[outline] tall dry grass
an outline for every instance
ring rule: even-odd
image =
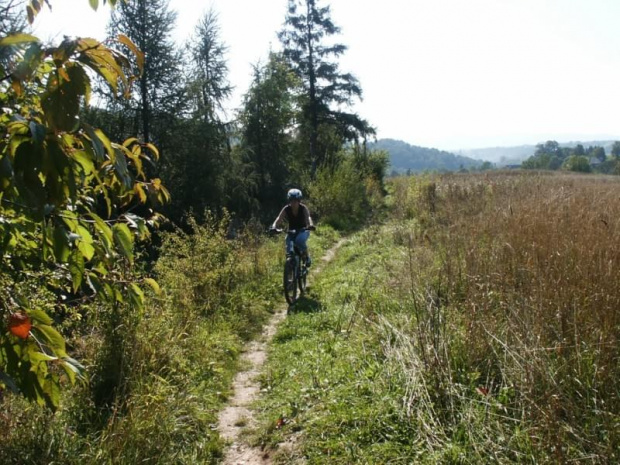
[[[501,455],[508,460],[553,461],[587,460],[591,463],[612,463],[620,459],[620,178],[591,176],[497,173],[481,175],[457,175],[396,180],[393,188],[395,217],[404,225],[408,218],[416,218],[417,227],[396,230],[395,239],[409,251],[404,263],[401,287],[410,294],[411,321],[392,333],[408,336],[398,352],[392,344],[385,350],[407,370],[407,360],[422,363],[433,381],[425,380],[437,422],[461,422],[468,417],[465,406],[470,400],[492,407],[495,414],[491,423],[515,434]],[[463,434],[483,439],[486,435],[468,431]],[[473,428],[485,428],[478,422],[469,420]],[[409,391],[419,392],[419,375],[416,386]],[[458,386],[470,384],[469,393]],[[412,373],[420,367],[410,366]]]

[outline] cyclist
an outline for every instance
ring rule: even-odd
[[[298,247],[302,253],[302,259],[304,259],[308,268],[311,264],[311,259],[308,253],[306,243],[310,235],[309,231],[315,229],[309,210],[305,204],[301,203],[302,193],[300,189],[292,188],[287,193],[287,197],[288,203],[281,211],[271,227],[271,229],[276,229],[283,220],[287,221],[289,230],[297,230],[297,235],[288,234],[286,238],[286,247],[287,253],[292,253],[294,245]]]

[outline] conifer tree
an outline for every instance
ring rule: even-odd
[[[318,6],[319,0],[289,0],[284,28],[279,32],[278,36],[284,48],[284,54],[292,69],[301,80],[304,88],[303,115],[303,123],[302,132],[308,133],[312,177],[314,177],[317,167],[323,164],[330,155],[328,145],[320,141],[321,127],[331,127],[330,135],[335,134],[344,141],[358,139],[374,132],[373,128],[356,114],[341,111],[341,107],[351,105],[356,98],[361,99],[362,90],[358,81],[352,74],[340,72],[337,60],[348,48],[343,44],[327,42],[331,37],[339,33],[340,29],[332,23],[330,6]]]
[[[181,56],[174,44],[171,37],[176,18],[176,12],[169,10],[169,0],[130,0],[126,2],[119,2],[112,14],[108,30],[110,36],[115,37],[120,33],[126,35],[143,52],[144,64],[142,73],[135,73],[137,77],[134,91],[129,99],[109,99],[109,108],[116,111],[120,128],[134,134],[140,134],[145,142],[155,141],[164,153],[166,146],[165,140],[171,126],[171,119],[180,113],[180,108],[183,104],[182,95],[184,88],[181,77]]]
[[[299,83],[279,54],[271,53],[267,64],[254,66],[254,77],[250,87],[244,98],[243,106],[239,118],[241,126],[241,146],[247,158],[253,166],[257,177],[257,199],[265,214],[273,215],[272,210],[279,206],[289,176],[292,148],[292,137],[291,130],[297,109],[294,92]]]
[[[227,48],[220,37],[220,28],[217,13],[212,9],[207,11],[197,23],[194,34],[187,46],[189,58],[188,94],[189,100],[189,118],[186,124],[186,152],[183,159],[177,161],[185,179],[183,187],[179,194],[185,207],[190,206],[197,214],[201,214],[205,208],[213,209],[228,205],[233,188],[230,184],[234,169],[240,169],[232,158],[230,139],[231,126],[226,120],[225,105],[232,92],[232,87],[228,81],[228,67],[226,59]]]

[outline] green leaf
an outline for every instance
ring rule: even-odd
[[[35,309],[27,312],[32,321],[34,326],[38,326],[36,324],[51,325],[53,322],[52,318],[47,315],[43,310]]]
[[[70,251],[69,244],[69,240],[67,232],[65,228],[61,226],[57,226],[54,230],[53,244],[54,248],[54,253],[57,261],[63,263],[67,261],[69,257]]]
[[[13,379],[4,373],[0,371],[0,383],[2,383],[14,393],[18,393],[20,391],[19,390]]]
[[[133,307],[141,311],[144,307],[144,294],[141,288],[134,283],[130,284],[128,291],[129,293],[130,301]]]
[[[87,228],[81,225],[78,225],[76,229],[76,233],[79,234],[82,241],[87,243],[88,244],[92,244],[93,240],[92,236]]]
[[[29,45],[25,52],[21,61],[17,65],[12,75],[15,80],[22,81],[30,81],[44,59],[45,53],[40,42],[34,42]]]
[[[30,121],[29,125],[32,136],[33,141],[37,144],[42,144],[45,139],[46,133],[46,127],[35,122],[36,121]]]
[[[136,63],[141,71],[144,67],[144,61],[145,55],[127,36],[123,34],[119,34],[118,39],[121,43],[128,47],[136,57]]]
[[[109,250],[113,241],[113,233],[111,228],[97,215],[93,213],[88,214],[95,222],[95,228],[100,238],[104,243],[104,247]]]
[[[144,281],[146,283],[152,288],[157,295],[161,295],[162,292],[160,287],[156,280],[155,280],[151,278],[145,278]]]
[[[152,151],[155,156],[156,159],[159,159],[159,152],[157,148],[153,144],[149,143],[147,143],[146,146],[148,148]]]
[[[125,257],[132,263],[133,261],[133,237],[127,225],[122,223],[114,225],[113,230],[114,240],[121,254]]]
[[[133,189],[133,181],[128,169],[127,161],[124,152],[120,149],[116,149],[115,164],[116,171],[124,185],[126,189]]]
[[[54,411],[58,407],[60,400],[60,385],[58,376],[51,376],[40,380],[41,384],[41,388],[43,392],[43,397],[48,407],[52,408]]]
[[[81,251],[78,249],[74,250],[69,259],[69,270],[72,278],[73,290],[75,293],[79,289],[82,283],[84,272],[84,257]]]
[[[41,99],[41,105],[44,111],[47,121],[51,128],[57,131],[72,131],[77,127],[78,123],[77,115],[78,116],[80,100],[80,95],[76,88],[70,84],[65,84],[56,89],[53,89],[43,95]]]
[[[87,281],[91,289],[101,298],[109,302],[114,302],[115,298],[114,292],[111,286],[107,283],[100,280],[97,276],[91,273],[87,277]]]
[[[65,342],[62,336],[52,326],[40,324],[41,325],[33,326],[32,331],[38,333],[39,336],[42,343],[49,347],[58,357],[67,357],[66,351]]]
[[[67,210],[63,210],[61,214],[62,214],[62,219],[65,224],[69,229],[69,231],[76,231],[78,226],[78,221],[77,216],[72,212]]]
[[[58,360],[58,357],[51,356],[41,352],[30,352],[29,351],[28,356],[30,360],[33,364],[44,362],[48,362]]]
[[[79,122],[78,117],[81,97],[86,96],[90,89],[90,83],[89,79],[81,65],[75,64],[68,65],[63,68],[58,68],[65,70],[69,80],[63,79],[50,79],[47,88],[41,99],[41,104],[44,111],[48,123],[52,129],[63,131],[71,131],[75,129]]]
[[[78,249],[81,253],[84,258],[88,261],[90,261],[93,257],[95,253],[95,248],[89,243],[81,240],[77,242],[77,247]]]
[[[70,380],[72,384],[75,384],[76,377],[81,380],[85,379],[83,374],[86,368],[76,360],[70,357],[64,357],[62,360],[62,366]]]
[[[81,166],[83,170],[85,175],[88,176],[92,174],[95,168],[94,162],[86,151],[76,151],[72,153],[72,158]]]
[[[115,151],[110,140],[102,130],[98,129],[96,129],[93,133],[97,136],[96,137],[102,144],[106,150],[108,154],[109,158],[113,160],[115,156]]]
[[[91,142],[95,155],[97,161],[102,162],[105,158],[105,149],[104,145],[99,137],[95,131],[90,125],[85,124],[83,125],[87,135]]]
[[[5,37],[0,40],[0,47],[4,47],[27,43],[35,42],[39,42],[38,38],[32,35],[24,33],[16,33],[18,34],[13,34]]]
[[[121,81],[127,88],[128,80],[123,71],[123,66],[128,66],[128,60],[122,55],[104,46],[97,40],[86,38],[78,39],[80,53],[78,60],[103,77],[116,95],[118,88],[118,82]]]
[[[98,0],[89,0],[91,8],[96,11],[98,8],[99,3]]]

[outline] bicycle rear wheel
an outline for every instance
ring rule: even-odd
[[[291,257],[286,260],[284,268],[284,279],[283,281],[285,298],[289,305],[291,305],[296,301],[297,297],[297,289],[296,268],[295,259]]]

